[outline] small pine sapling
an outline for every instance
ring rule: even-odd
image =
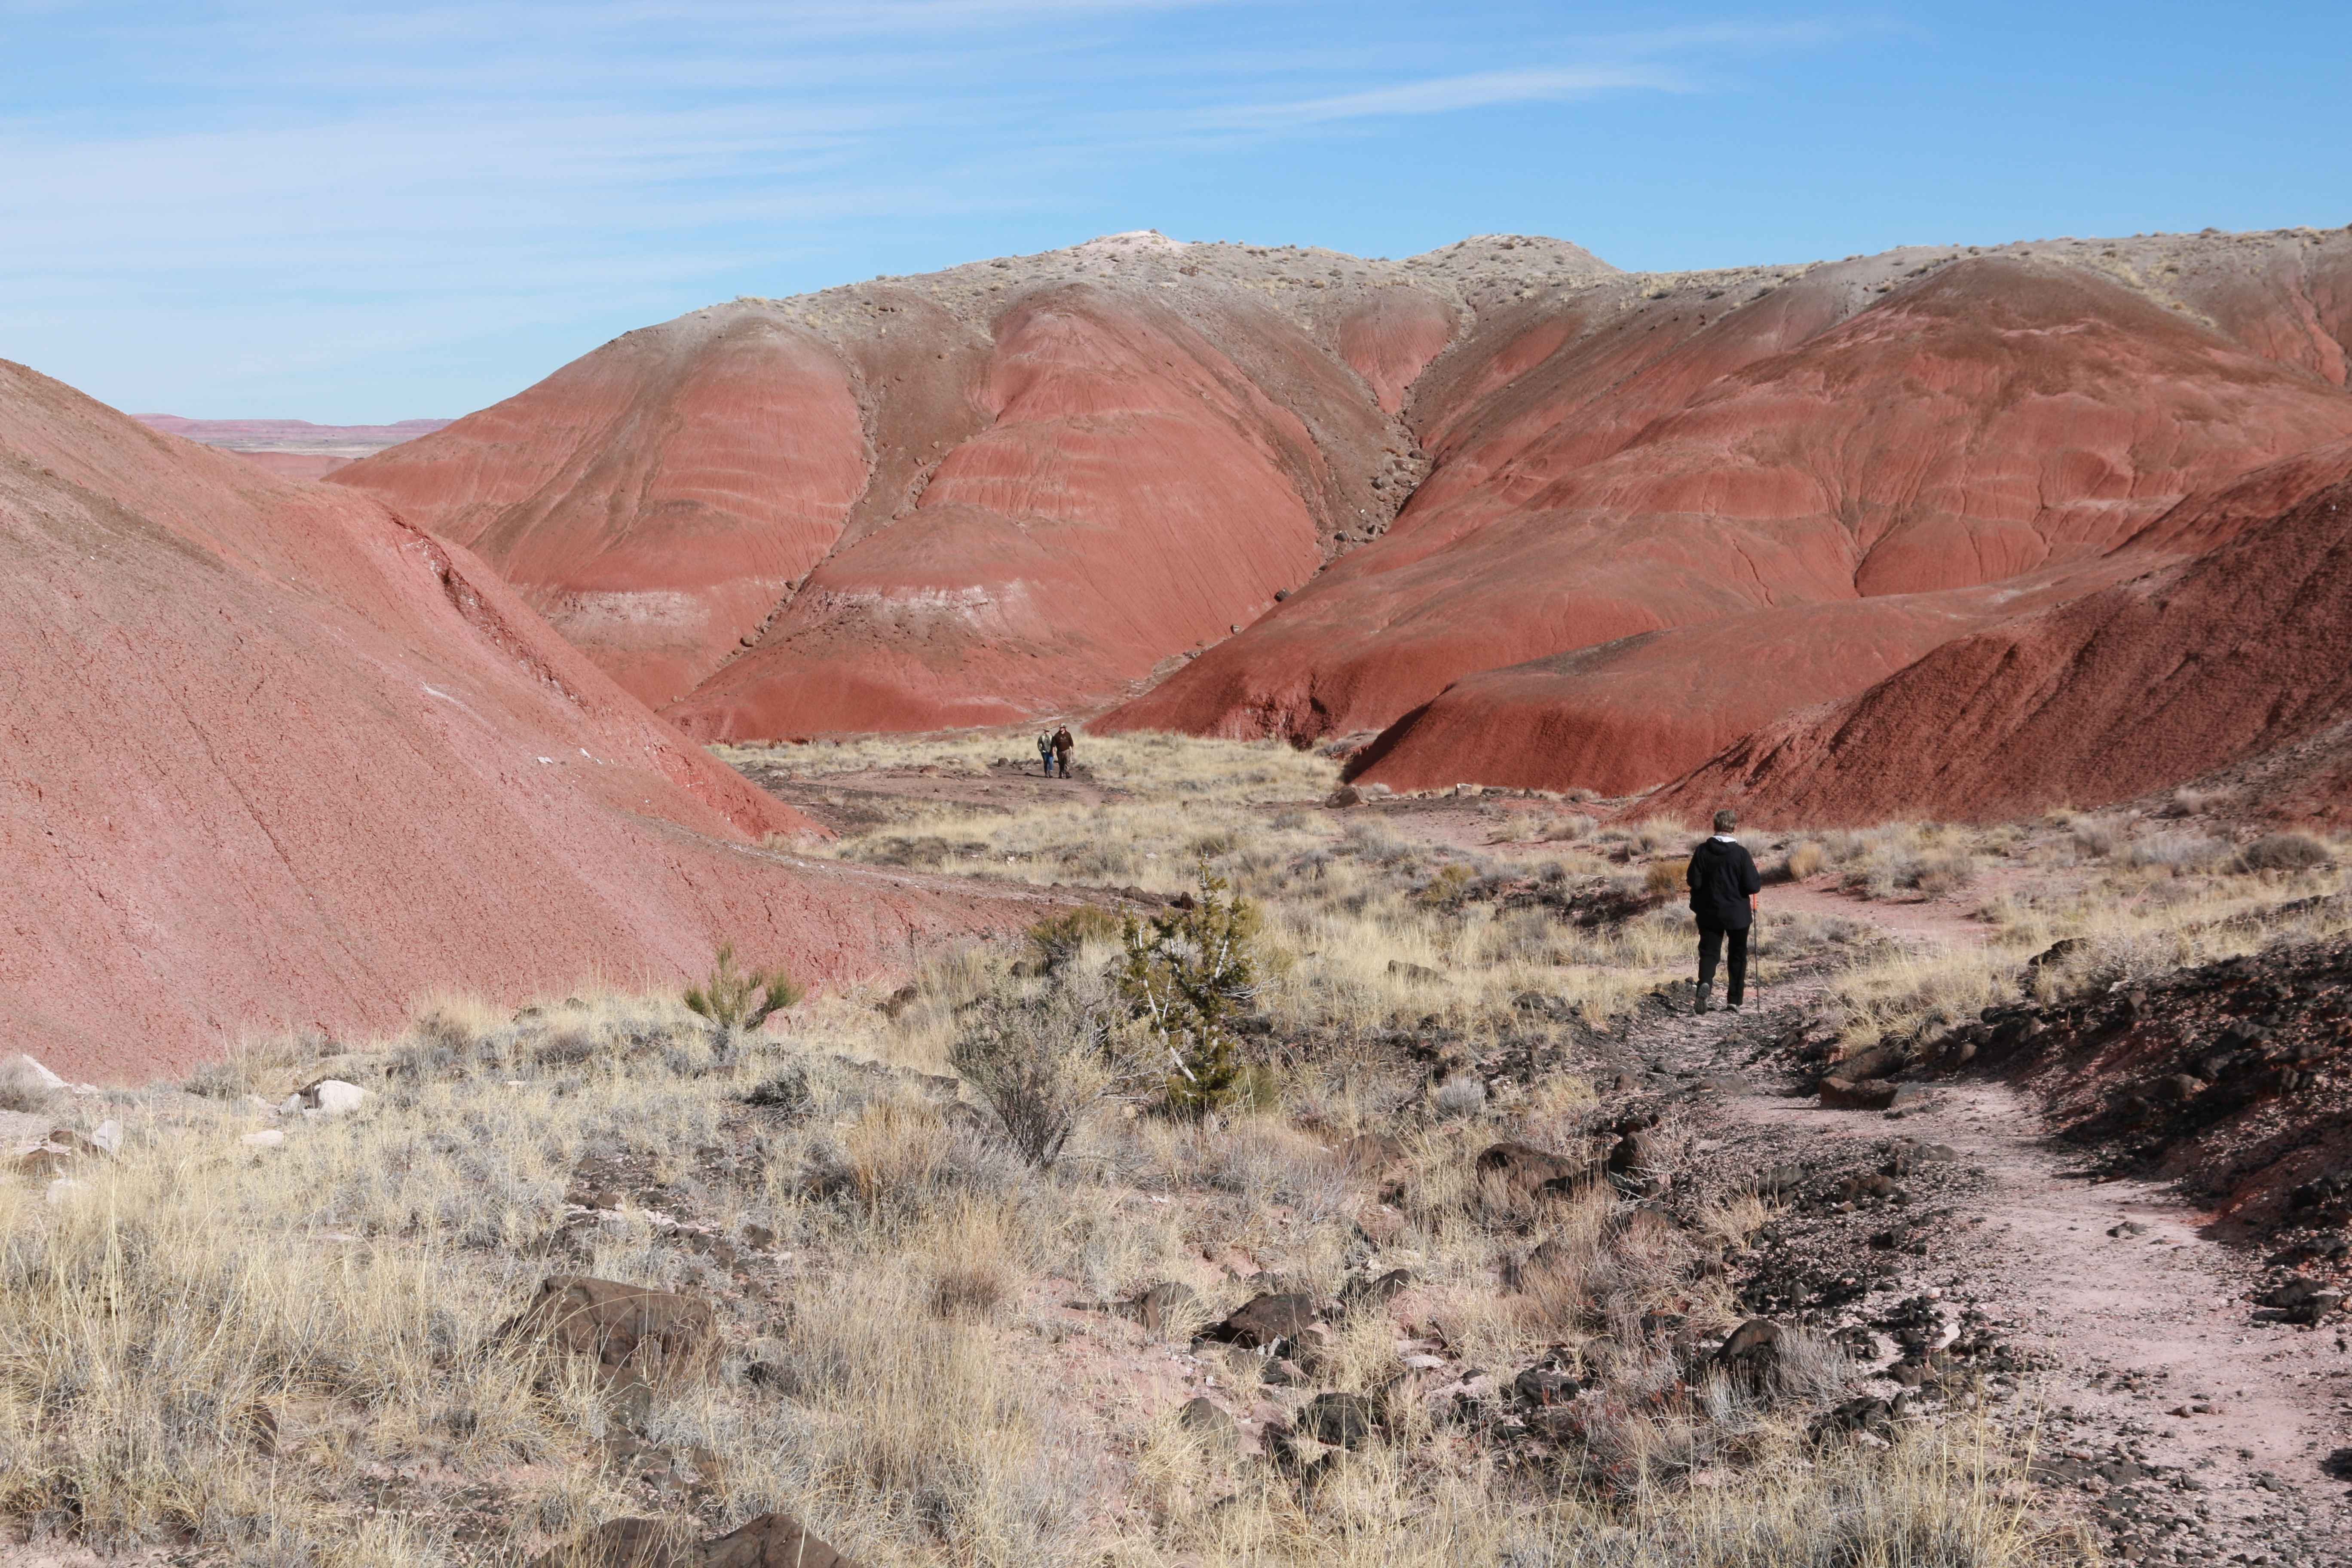
[[[1130,916],[1123,924],[1123,957],[1115,975],[1118,994],[1174,1069],[1166,1081],[1166,1100],[1172,1110],[1197,1115],[1219,1109],[1240,1091],[1246,1075],[1231,1020],[1257,993],[1255,942],[1261,919],[1257,908],[1237,896],[1228,896],[1226,879],[1211,874],[1204,862],[1199,873],[1199,894],[1171,911],[1141,922]]]
[[[772,1014],[798,1003],[804,992],[782,971],[737,970],[731,942],[719,947],[713,973],[703,984],[689,987],[683,997],[686,1006],[726,1033],[755,1031]]]

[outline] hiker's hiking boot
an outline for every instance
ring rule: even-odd
[[[1738,1014],[1742,1011],[1743,1004],[1738,1001],[1727,1001],[1724,1009],[1729,1013]]]
[[[1696,988],[1694,1012],[1697,1015],[1707,1015],[1713,1010],[1710,996],[1711,985],[1702,984]]]

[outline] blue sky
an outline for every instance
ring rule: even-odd
[[[1401,257],[1481,231],[1553,234],[1631,268],[1800,261],[1911,243],[2352,223],[2352,143],[2340,110],[2348,46],[2342,5],[2097,4],[1819,6],[968,0],[752,4],[739,0],[589,0],[413,4],[204,0],[161,5],[0,0],[0,351],[129,410],[360,422],[465,412],[509,395],[620,331],[740,293],[777,295],[1136,229]]]

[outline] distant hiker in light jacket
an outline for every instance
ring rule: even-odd
[[[1749,852],[1730,836],[1738,822],[1736,812],[1725,808],[1714,814],[1714,835],[1696,847],[1686,872],[1690,905],[1700,929],[1696,1012],[1705,1014],[1711,1010],[1710,993],[1719,957],[1727,941],[1729,949],[1727,1003],[1729,1011],[1739,1011],[1745,997],[1748,938],[1762,883]]]
[[[1054,758],[1053,740],[1050,734],[1041,731],[1036,739],[1036,748],[1040,757],[1042,773],[1046,776],[1052,776]]]
[[[1069,758],[1074,746],[1074,738],[1066,725],[1056,729],[1051,739],[1051,746],[1055,757],[1058,762],[1061,776],[1066,779],[1069,777]]]

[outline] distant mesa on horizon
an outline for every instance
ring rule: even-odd
[[[291,418],[205,420],[158,413],[132,414],[131,417],[152,428],[232,452],[286,478],[320,479],[346,463],[446,427],[454,421],[446,418],[420,418],[372,426],[326,426]]]

